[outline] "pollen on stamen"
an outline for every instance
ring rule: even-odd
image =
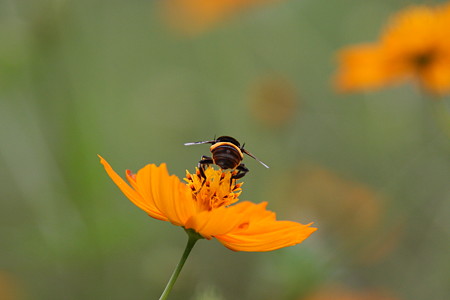
[[[231,205],[239,200],[238,198],[241,192],[240,189],[242,183],[236,184],[236,180],[232,179],[233,171],[227,171],[222,169],[216,170],[211,167],[209,167],[204,170],[204,177],[200,175],[200,170],[196,167],[196,173],[189,173],[187,170],[184,180],[186,182],[192,193],[193,198],[198,204],[200,209],[205,210]]]

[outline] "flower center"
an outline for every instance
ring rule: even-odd
[[[236,174],[237,170],[227,171],[222,169],[216,170],[209,166],[205,171],[206,178],[202,177],[197,167],[195,174],[190,174],[187,170],[185,179],[192,192],[193,200],[196,201],[200,210],[210,210],[218,208],[218,207],[231,205],[239,200],[238,198],[241,192],[242,183],[236,183],[236,179],[232,179],[232,175]]]
[[[431,49],[426,51],[424,51],[416,54],[411,57],[412,62],[416,69],[421,70],[422,70],[428,67],[433,62],[436,57],[437,54],[435,50]]]

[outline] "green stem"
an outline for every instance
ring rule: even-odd
[[[159,299],[160,300],[166,300],[173,287],[178,277],[180,272],[184,265],[184,264],[188,257],[197,240],[202,238],[199,234],[192,230],[185,230],[187,233],[189,237],[186,247],[182,256],[178,264],[172,274],[162,294]]]

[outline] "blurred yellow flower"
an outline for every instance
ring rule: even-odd
[[[341,51],[338,56],[340,65],[336,80],[337,88],[343,92],[378,88],[390,84],[401,82],[408,79],[416,79],[423,88],[432,93],[441,94],[450,91],[450,5],[433,7],[421,6],[413,6],[395,15],[382,33],[377,43],[363,44],[347,48]]]
[[[205,170],[206,179],[203,179],[198,171],[194,174],[186,173],[186,184],[182,182],[174,175],[169,175],[165,163],[158,166],[151,164],[146,166],[134,174],[127,170],[126,175],[129,185],[118,175],[104,159],[100,157],[102,163],[109,176],[128,198],[151,217],[193,230],[206,239],[215,238],[226,247],[235,251],[269,251],[293,245],[300,243],[317,229],[309,226],[313,223],[305,225],[289,221],[277,221],[275,213],[266,210],[266,202],[256,204],[246,201],[235,204],[241,192],[241,184],[231,179],[232,172],[209,168]]]
[[[179,32],[186,34],[194,34],[203,31],[217,23],[239,12],[260,4],[278,1],[280,0],[195,0],[167,0],[161,2],[161,9],[164,20],[173,28]]]

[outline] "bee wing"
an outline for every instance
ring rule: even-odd
[[[244,149],[241,149],[242,153],[243,152],[257,161],[265,167],[268,168],[270,167],[267,165],[252,154],[248,151]]]
[[[184,143],[185,146],[196,145],[200,144],[204,144],[211,143],[212,144],[216,141],[198,141],[200,142],[196,142]]]

